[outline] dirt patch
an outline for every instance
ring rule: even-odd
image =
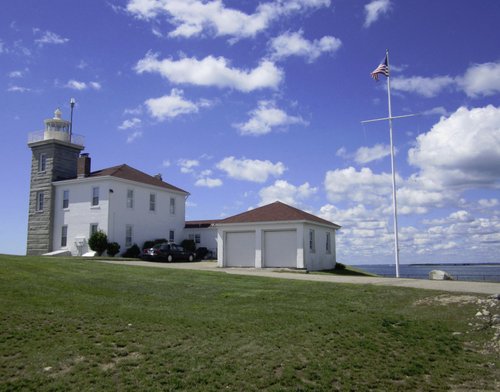
[[[444,295],[435,296],[422,299],[415,302],[414,305],[420,306],[421,305],[444,305],[459,304],[457,305],[466,304],[470,304],[477,303],[480,297],[471,295],[460,295],[442,294]]]
[[[120,363],[126,361],[133,361],[138,360],[142,358],[142,354],[141,354],[137,352],[131,352],[126,355],[122,355],[118,357],[113,358],[111,362],[104,364],[99,365],[100,369],[105,372],[113,369]]]

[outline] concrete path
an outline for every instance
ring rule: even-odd
[[[207,261],[188,263],[161,263],[155,262],[118,260],[95,260],[104,263],[137,266],[159,268],[166,268],[208,271],[238,275],[257,276],[262,277],[335,283],[352,284],[364,284],[416,288],[420,289],[437,290],[452,292],[486,294],[500,294],[500,283],[461,281],[445,281],[399,278],[370,277],[354,276],[344,276],[321,274],[298,272],[286,272],[287,270],[245,268],[217,268],[216,263]]]

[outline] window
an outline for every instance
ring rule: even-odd
[[[92,201],[91,205],[94,206],[98,206],[99,204],[99,187],[93,187],[92,190]]]
[[[174,230],[170,230],[169,233],[169,240],[170,242],[174,242],[175,238],[175,234]]]
[[[170,212],[171,214],[175,214],[175,198],[170,198]]]
[[[329,254],[331,253],[331,234],[330,232],[326,232],[326,253]]]
[[[63,227],[62,225],[61,238],[61,247],[66,247],[67,245],[67,237],[68,227],[69,226],[65,225]]]
[[[314,253],[315,251],[315,233],[313,229],[310,229],[309,232],[309,249],[311,253]]]
[[[98,224],[96,223],[92,223],[90,224],[89,237],[91,236],[98,231]]]
[[[125,246],[128,247],[132,246],[133,238],[133,229],[132,225],[126,225]]]
[[[46,170],[47,156],[45,153],[41,153],[39,156],[39,169],[38,167],[39,172],[45,172]]]
[[[131,208],[130,209],[134,208],[134,191],[130,189],[128,190],[127,191],[127,199],[126,204],[127,208]]]
[[[194,241],[197,245],[198,244],[201,242],[201,236],[198,232],[198,234],[189,234],[189,239]]]
[[[63,193],[63,209],[67,209],[69,206],[69,190],[64,190]]]
[[[156,194],[152,193],[150,194],[149,203],[149,210],[154,212],[155,210],[156,212]]]
[[[44,192],[42,191],[36,193],[36,211],[43,211],[44,207]]]

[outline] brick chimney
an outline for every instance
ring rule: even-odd
[[[90,175],[91,167],[91,158],[90,158],[88,153],[82,153],[78,159],[77,166],[77,177],[80,178],[88,177]]]

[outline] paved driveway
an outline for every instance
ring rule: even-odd
[[[121,260],[118,259],[114,260],[95,260],[104,263],[137,266],[156,268],[166,268],[209,271],[238,275],[257,276],[261,277],[300,280],[337,283],[354,284],[365,284],[404,287],[433,290],[439,290],[451,292],[475,293],[480,294],[500,294],[500,283],[460,281],[445,281],[399,278],[344,276],[321,274],[298,272],[286,272],[286,270],[245,268],[217,268],[216,263],[207,261],[187,263],[163,263],[153,262]]]

